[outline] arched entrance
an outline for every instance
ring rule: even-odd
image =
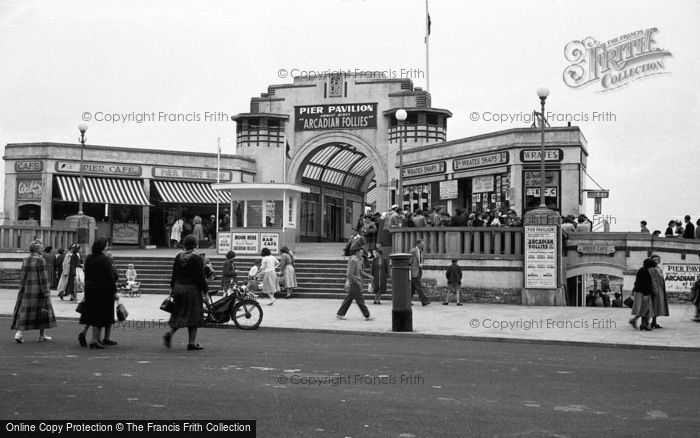
[[[378,153],[376,149],[363,138],[349,132],[331,132],[320,134],[305,142],[297,149],[289,166],[289,180],[311,188],[311,193],[303,194],[299,210],[299,240],[304,241],[339,242],[345,240],[355,226],[360,214],[364,213],[369,185],[387,188],[386,158]],[[380,193],[376,188],[371,197],[379,209],[386,208],[386,193]]]
[[[604,304],[609,305],[613,300],[616,292],[622,294],[624,280],[624,276],[623,272],[625,267],[610,263],[590,262],[567,267],[566,272],[566,297],[567,305],[579,307],[592,306],[591,301],[595,301],[595,294],[599,290],[605,298]]]

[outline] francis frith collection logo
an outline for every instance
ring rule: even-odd
[[[604,42],[600,42],[591,37],[578,41],[573,41],[566,45],[565,54],[566,60],[573,63],[563,71],[563,79],[567,86],[574,88],[579,88],[599,83],[600,89],[596,93],[612,91],[628,85],[634,81],[654,75],[667,74],[664,57],[673,55],[669,51],[658,47],[655,38],[658,28],[648,28],[621,35]]]

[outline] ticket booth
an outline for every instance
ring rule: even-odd
[[[285,246],[292,247],[297,240],[298,231],[297,226],[298,209],[301,194],[310,192],[309,188],[295,184],[279,183],[221,183],[212,185],[212,189],[218,191],[226,192],[231,201],[229,208],[230,213],[240,209],[242,221],[229,220],[230,228],[219,231],[217,238],[218,254],[226,254],[230,249],[239,254],[259,255],[263,247],[268,247],[273,254],[279,254],[279,249]]]

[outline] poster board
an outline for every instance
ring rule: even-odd
[[[217,236],[218,240],[217,250],[218,254],[225,254],[232,249],[232,233],[228,232],[219,232]]]
[[[534,225],[525,227],[525,288],[546,289],[556,289],[557,285],[557,264],[558,234],[556,225]]]
[[[259,233],[241,232],[231,232],[232,250],[238,254],[257,254],[260,252],[259,245]]]
[[[271,233],[261,232],[260,235],[260,249],[262,250],[263,247],[267,247],[271,252],[273,254],[279,254],[279,239],[280,233]]]

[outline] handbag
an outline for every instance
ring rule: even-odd
[[[117,318],[118,321],[121,322],[125,321],[128,316],[128,312],[125,306],[121,303],[119,303],[116,310]]]
[[[624,305],[630,308],[632,308],[634,304],[634,300],[632,295],[631,295],[627,297],[623,302]]]
[[[374,286],[372,282],[369,282],[367,288],[368,293],[374,293]]]
[[[85,302],[84,300],[79,302],[75,310],[76,310],[77,313],[81,313],[82,314],[85,309]]]
[[[162,303],[160,306],[160,310],[164,311],[168,313],[172,313],[173,309],[173,302],[171,297],[167,297]]]

